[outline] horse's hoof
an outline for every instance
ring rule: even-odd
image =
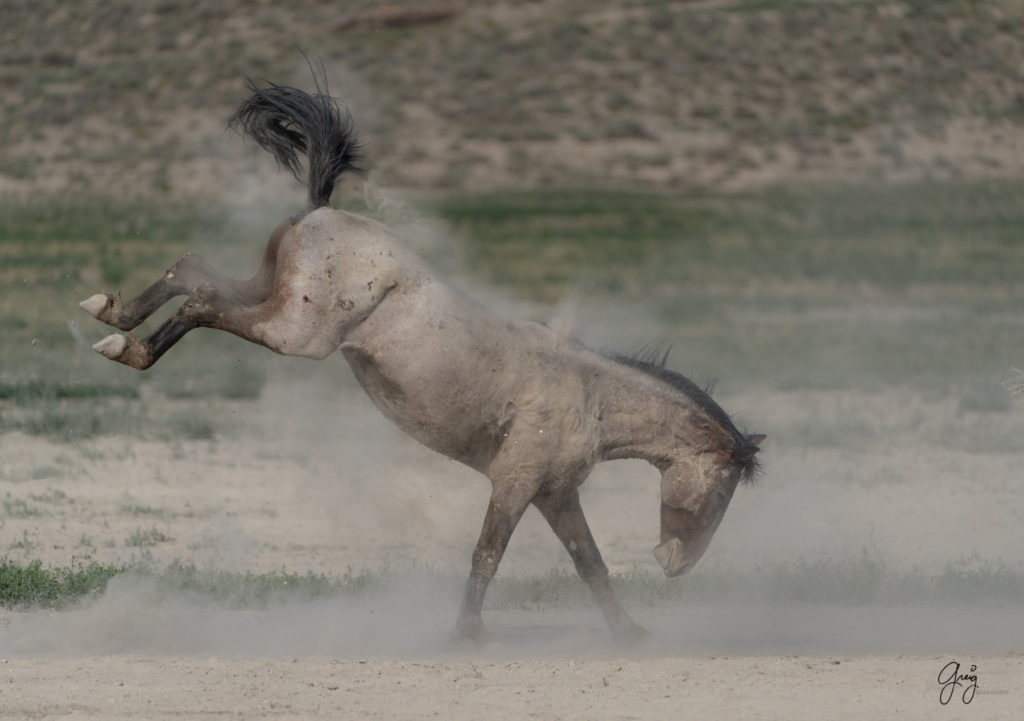
[[[129,340],[125,335],[119,334],[113,334],[92,345],[93,350],[99,353],[105,357],[112,360],[119,360],[125,351],[129,346]]]
[[[478,649],[484,647],[494,640],[492,634],[481,624],[464,626],[458,626],[451,632],[449,640],[453,646],[459,646],[472,645]]]
[[[100,317],[107,308],[112,306],[113,300],[108,294],[100,293],[80,302],[79,306],[95,318],[100,319]]]
[[[135,325],[121,320],[122,306],[120,294],[114,296],[104,293],[100,293],[80,302],[79,306],[85,310],[96,319],[121,330],[129,330]]]

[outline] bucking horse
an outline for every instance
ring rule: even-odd
[[[223,330],[284,355],[323,359],[339,350],[372,401],[389,420],[426,446],[484,474],[493,486],[453,635],[479,640],[487,634],[480,615],[485,594],[520,518],[531,504],[539,510],[569,553],[581,578],[588,584],[614,638],[629,641],[645,634],[620,605],[581,507],[578,489],[597,462],[638,457],[652,463],[661,473],[660,541],[653,553],[668,577],[684,573],[703,555],[740,482],[753,480],[757,472],[756,453],[764,435],[744,435],[704,389],[667,367],[663,355],[649,352],[627,355],[594,352],[567,335],[537,322],[507,322],[444,280],[383,223],[329,206],[335,183],[344,172],[357,169],[362,153],[348,108],[329,93],[322,69],[311,93],[288,86],[247,81],[250,93],[227,123],[270,153],[301,182],[305,156],[308,209],[284,220],[271,232],[259,269],[250,280],[234,280],[216,271],[197,254],[186,254],[141,294],[124,302],[119,294],[98,293],[80,304],[94,318],[129,332],[174,296],[187,296],[175,314],[145,339],[116,332],[93,346],[104,357],[140,370],[149,368],[189,331],[201,327]]]

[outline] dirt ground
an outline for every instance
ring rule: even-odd
[[[946,659],[922,656],[833,658],[807,657],[707,657],[505,660],[345,660],[317,658],[275,659],[108,656],[100,658],[10,660],[4,663],[3,713],[5,717],[139,719],[239,717],[253,719],[351,718],[355,719],[492,718],[566,719],[657,719],[696,715],[704,718],[791,719],[886,718],[935,718],[943,711],[956,718],[1019,719],[1019,696],[979,692],[967,706],[957,693],[946,707],[941,706],[935,677]],[[985,657],[977,661],[979,680],[998,690],[1020,687],[1024,657]]]
[[[364,597],[288,602],[260,610],[230,610],[197,596],[164,594],[142,577],[118,576],[103,595],[64,611],[4,611],[0,616],[0,715],[6,718],[374,718],[654,719],[695,712],[706,718],[932,718],[940,712],[987,719],[1019,718],[1024,662],[1020,605],[973,607],[936,598],[934,603],[892,607],[833,604],[777,605],[753,597],[713,605],[647,605],[632,609],[653,637],[639,648],[612,646],[593,608],[492,609],[487,619],[496,639],[482,650],[453,647],[447,639],[460,591],[396,575],[394,584]],[[487,499],[487,481],[403,437],[345,380],[343,364],[327,361],[303,380],[271,381],[258,402],[220,405],[217,418],[236,418],[234,430],[204,441],[110,437],[63,444],[14,432],[0,436],[0,461],[8,513],[2,532],[8,558],[62,566],[83,557],[107,563],[145,561],[159,568],[175,560],[212,570],[342,573],[347,569],[423,566],[463,575]],[[752,429],[776,431],[765,447],[766,475],[757,485],[740,489],[703,563],[743,571],[783,561],[854,558],[870,548],[892,569],[937,573],[950,563],[976,568],[995,562],[1019,572],[1024,551],[1016,541],[1024,509],[1017,452],[982,453],[928,444],[957,413],[949,403],[895,390],[874,394],[762,391],[722,397]],[[657,473],[644,466],[618,462],[597,469],[582,497],[598,541],[612,570],[657,570],[649,553],[656,540]],[[500,574],[540,575],[569,562],[538,514],[529,513],[516,533]],[[797,430],[851,415],[908,428],[867,455],[854,446],[808,444]],[[977,677],[977,694],[965,705],[962,686],[945,708],[940,703],[939,672],[954,659]],[[999,419],[1003,426],[1021,422],[1016,408]]]

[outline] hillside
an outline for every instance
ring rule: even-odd
[[[730,1],[593,3],[586,0],[516,0],[323,3],[306,0],[247,2],[84,0],[80,2],[0,0],[0,196],[10,199],[75,194],[191,199],[203,197],[249,173],[273,168],[258,152],[224,132],[224,120],[244,95],[243,76],[310,87],[299,47],[325,60],[333,90],[347,96],[370,151],[368,166],[389,186],[425,192],[558,186],[740,189],[786,184],[1021,177],[1024,165],[1024,4],[1016,2]]]

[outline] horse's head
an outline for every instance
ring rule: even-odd
[[[663,568],[666,576],[673,577],[686,572],[701,558],[724,515],[737,485],[741,479],[750,479],[756,471],[754,456],[764,435],[751,435],[730,454],[704,453],[675,461],[663,469],[661,491],[661,524],[660,543],[654,550],[655,557]]]

